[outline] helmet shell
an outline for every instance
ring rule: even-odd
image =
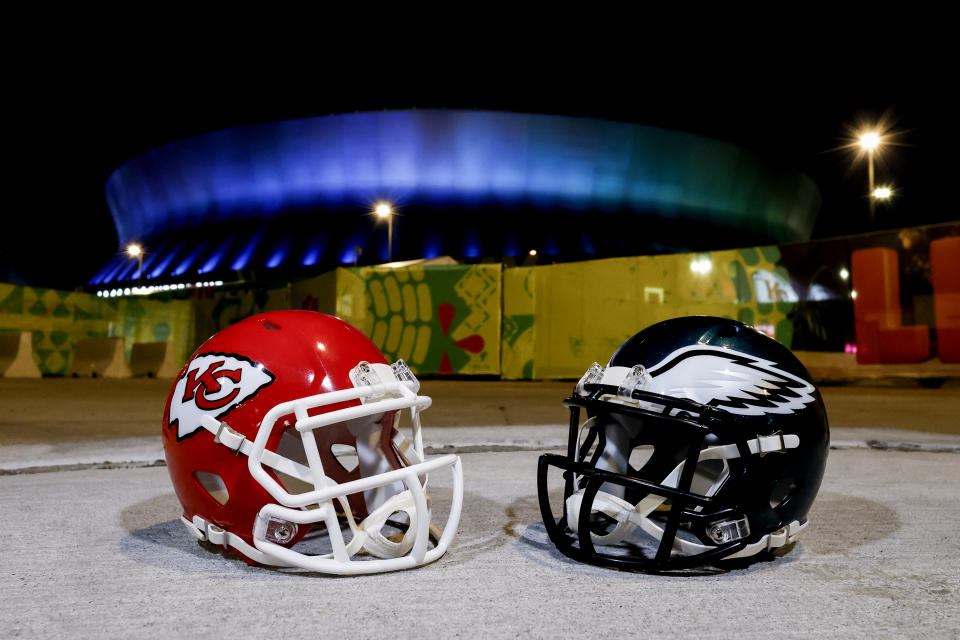
[[[162,417],[162,438],[170,478],[187,520],[197,515],[240,536],[247,543],[253,545],[252,533],[258,512],[265,504],[277,501],[249,474],[247,456],[234,454],[228,447],[214,442],[214,435],[194,422],[200,413],[211,414],[251,441],[255,439],[265,414],[274,406],[292,400],[354,387],[348,372],[361,361],[387,364],[383,354],[363,333],[337,317],[310,311],[291,310],[270,312],[251,316],[216,333],[201,345],[182,368],[168,396]],[[359,477],[358,468],[348,472],[330,451],[334,443],[356,446],[354,437],[341,423],[315,431],[326,475],[341,483]],[[229,496],[224,505],[204,488],[197,473],[219,475]],[[292,414],[278,419],[265,448],[275,452],[285,431],[292,430],[296,419]],[[360,404],[359,399],[311,410],[310,416]],[[365,516],[362,496],[351,496],[351,505],[357,515]],[[286,546],[292,546],[308,532],[310,526],[303,526]],[[257,376],[256,389],[239,383],[246,376]],[[392,428],[392,412],[380,421]],[[183,415],[189,415],[191,424],[180,424]],[[203,362],[202,370],[190,367],[193,362]],[[272,469],[265,468],[276,480],[283,484]],[[238,391],[228,403],[223,400]]]

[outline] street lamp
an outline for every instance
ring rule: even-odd
[[[882,186],[874,189],[871,193],[874,200],[886,200],[892,197],[892,189],[887,186]]]
[[[388,262],[392,262],[392,223],[394,215],[392,207],[386,203],[380,203],[375,207],[375,212],[378,218],[387,220],[388,226]]]
[[[861,134],[858,141],[859,146],[867,153],[868,159],[868,192],[871,196],[869,202],[871,227],[873,226],[875,210],[874,181],[874,153],[883,142],[880,134],[875,131],[868,131]]]
[[[138,258],[138,288],[142,288],[142,279],[143,257],[144,253],[143,248],[138,244],[132,243],[127,246],[126,251],[131,258]]]

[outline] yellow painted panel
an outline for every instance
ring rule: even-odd
[[[372,334],[371,339],[378,348],[382,350],[384,349],[387,333],[387,323],[384,321],[377,321]]]
[[[396,354],[400,340],[403,327],[403,318],[398,314],[390,315],[389,322],[389,326],[386,343],[384,347],[385,351],[391,354]]]
[[[403,329],[402,335],[397,353],[397,358],[405,360],[410,360],[413,351],[416,332],[415,328],[411,325],[407,324]]]
[[[378,280],[372,280],[369,285],[369,291],[373,298],[375,313],[377,317],[382,317],[386,315],[387,311],[387,301],[382,283]]]
[[[413,364],[417,365],[422,364],[428,352],[430,346],[431,328],[427,325],[421,325],[417,330],[415,346],[411,359]]]
[[[534,319],[535,305],[534,298],[536,269],[532,267],[506,268],[502,274],[502,296],[503,302],[501,336],[501,376],[508,379],[521,379],[535,376],[534,363],[535,325]]]
[[[396,313],[400,311],[402,306],[402,302],[398,284],[395,277],[395,273],[388,273],[384,279],[384,286],[386,290],[390,311]]]
[[[432,317],[432,299],[430,290],[427,284],[421,282],[416,285],[416,289],[419,315],[420,322],[429,322]]]

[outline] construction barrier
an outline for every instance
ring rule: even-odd
[[[503,280],[502,378],[579,378],[594,360],[605,363],[628,337],[656,322],[683,315],[712,315],[737,319],[754,326],[790,347],[794,327],[789,315],[797,298],[785,268],[779,264],[780,250],[774,246],[715,252],[620,258],[505,269]]]
[[[880,363],[911,363],[920,362],[930,357],[929,327],[925,325],[903,326],[902,319],[897,252],[892,249],[879,247],[854,251],[852,255],[852,280],[857,296],[854,302],[856,332],[858,349],[856,358],[859,364]]]
[[[931,241],[930,246],[930,257],[935,308],[935,316],[939,357],[942,362],[960,363],[960,235]]]
[[[124,345],[125,341],[123,337],[111,338],[83,338],[76,342],[72,363],[67,369],[67,376],[82,377],[125,378],[131,377],[132,373],[126,361]]]
[[[27,331],[0,334],[0,378],[41,378],[41,373],[33,358],[32,339],[32,334]]]
[[[848,364],[911,364],[932,359],[946,365],[960,361],[960,224],[951,224],[792,245],[755,247],[712,252],[614,258],[570,263],[508,267],[498,264],[438,264],[436,260],[415,264],[338,269],[276,289],[200,289],[166,295],[111,298],[0,283],[0,333],[32,332],[32,356],[41,375],[90,375],[96,371],[79,342],[89,338],[124,338],[130,363],[139,375],[168,375],[208,336],[250,315],[280,309],[308,309],[337,315],[362,330],[391,359],[404,358],[418,374],[498,375],[507,379],[578,378],[592,361],[605,362],[625,339],[653,323],[676,316],[702,314],[736,318],[800,352],[848,354],[823,365],[842,376],[857,377]],[[160,364],[140,365],[161,356],[132,353],[137,343],[167,343]],[[924,377],[941,377],[942,369],[922,368]]]
[[[177,359],[184,361],[196,346],[196,306],[188,299],[130,297],[106,298],[91,294],[0,283],[0,332],[31,331],[33,357],[42,375],[65,375],[77,342],[83,338],[124,336],[127,346],[137,342],[173,341]]]
[[[174,342],[170,341],[160,341],[158,342],[149,342],[135,343],[131,349],[130,368],[133,376],[144,376],[160,378],[175,378],[183,364],[175,358]]]

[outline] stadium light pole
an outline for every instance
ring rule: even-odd
[[[394,215],[392,207],[389,204],[381,203],[376,206],[375,211],[376,214],[381,220],[386,219],[388,224],[388,262],[392,262],[392,223]]]
[[[874,225],[875,205],[876,196],[874,194],[875,189],[874,182],[874,154],[882,142],[880,134],[875,131],[868,131],[860,134],[858,144],[867,153],[868,161],[868,189],[871,229]]]
[[[142,288],[142,277],[143,257],[144,253],[143,248],[138,244],[132,243],[127,246],[126,251],[131,258],[138,258],[138,288]]]

